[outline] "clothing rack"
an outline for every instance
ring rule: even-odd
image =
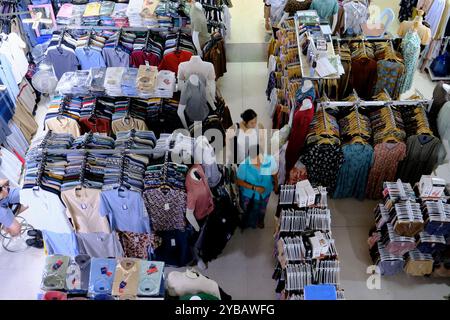
[[[364,37],[354,38],[342,38],[335,36],[333,36],[331,37],[333,41],[342,42],[381,42],[385,41],[385,42],[389,41],[393,42],[391,41],[402,39],[401,37],[382,37],[368,38]]]
[[[75,149],[52,149],[38,148],[34,150],[43,152],[45,151],[49,154],[58,154],[62,155],[80,153],[86,153],[84,152],[95,154],[100,154],[111,155],[123,153],[128,154],[154,155],[153,149],[128,149],[124,148],[108,149],[81,149],[83,148]]]
[[[103,26],[65,26],[62,28],[58,26],[57,30],[65,29],[68,30],[89,30],[93,29],[98,30],[119,31],[119,30],[131,32],[144,32],[148,31],[161,32],[171,32],[175,31],[176,32],[180,30],[184,33],[191,33],[192,30],[190,28],[176,27],[159,28],[145,27],[123,27]]]
[[[390,106],[398,106],[407,105],[409,106],[421,104],[431,104],[433,100],[425,99],[419,99],[417,100],[404,100],[382,101],[366,101],[362,100],[358,101],[329,101],[321,102],[317,105],[320,107],[330,108],[341,107],[352,107],[357,104],[361,107]]]
[[[25,14],[31,14],[31,12],[29,11],[15,11],[17,12],[13,12],[4,14],[0,14],[0,18],[14,16]]]
[[[52,134],[52,130],[49,130],[44,137],[42,141],[39,146],[40,149],[42,149],[42,159],[39,166],[38,171],[38,173],[35,182],[35,188],[39,188],[41,179],[44,172],[45,167],[48,154],[47,144]]]

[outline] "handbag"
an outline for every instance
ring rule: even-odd
[[[430,67],[434,75],[434,76],[441,77],[445,77],[450,74],[450,55],[447,51],[445,53],[437,57],[432,63]]]

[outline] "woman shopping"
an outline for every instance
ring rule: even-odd
[[[243,162],[249,154],[249,148],[258,144],[263,145],[266,138],[265,136],[264,127],[258,121],[256,112],[252,109],[246,109],[241,115],[242,121],[229,128],[227,131],[227,164],[239,164]]]
[[[278,166],[274,158],[260,151],[259,145],[254,145],[249,148],[249,155],[240,165],[237,172],[237,184],[240,190],[241,205],[245,213],[243,218],[242,225],[243,228],[249,227],[254,228],[264,228],[264,221],[267,205],[272,191],[278,192],[278,180],[277,176]]]

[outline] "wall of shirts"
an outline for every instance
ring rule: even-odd
[[[189,171],[188,166],[170,161],[170,154],[182,155],[184,159],[196,158],[213,149],[202,136],[198,141],[188,137],[164,134],[157,140],[152,131],[120,131],[115,139],[96,133],[88,133],[76,138],[68,134],[49,133],[35,141],[26,158],[26,169],[21,197],[33,212],[39,213],[29,221],[34,227],[43,231],[47,251],[51,254],[74,256],[80,253],[99,258],[118,257],[149,259],[154,258],[173,266],[184,266],[196,258],[208,262],[219,256],[238,224],[235,195],[231,187],[230,173],[220,170],[216,162],[193,166]],[[209,203],[209,209],[205,211],[204,203]],[[214,218],[209,217],[214,211]]]

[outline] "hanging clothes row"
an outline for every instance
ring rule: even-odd
[[[139,67],[148,64],[152,66],[158,66],[160,70],[169,70],[176,73],[179,64],[184,61],[188,61],[190,57],[196,53],[191,37],[183,33],[168,33],[161,36],[150,31],[137,34],[120,30],[114,33],[106,31],[91,31],[86,35],[78,37],[71,35],[67,30],[61,32],[55,31],[46,51],[46,61],[53,65],[57,78],[60,79],[65,72],[78,70],[78,66],[83,70],[101,67]],[[63,59],[65,63],[61,63]]]
[[[174,130],[183,127],[177,113],[179,100],[173,99],[163,99],[159,98],[143,99],[118,98],[85,96],[81,97],[71,96],[55,96],[49,105],[45,119],[45,127],[57,133],[71,133],[75,138],[87,132],[97,132],[109,135],[116,135],[121,131],[127,131],[132,129],[139,130],[146,130],[150,128],[159,134],[164,133],[170,133]]]

